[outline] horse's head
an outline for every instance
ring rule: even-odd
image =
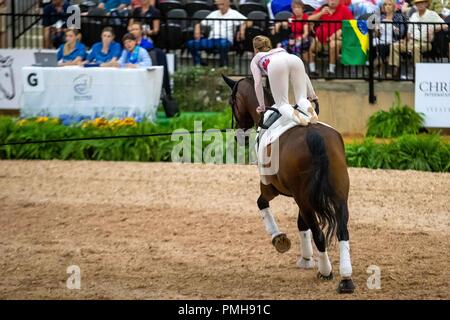
[[[256,111],[258,103],[254,87],[254,82],[252,78],[243,78],[237,81],[235,81],[223,75],[222,74],[223,79],[232,90],[232,93],[230,97],[230,103],[232,110],[233,117],[236,122],[236,128],[247,130],[251,128],[260,121],[260,116]],[[273,105],[273,100],[270,95],[265,90],[266,105]]]
[[[0,56],[0,92],[4,95],[6,99],[11,100],[15,97],[15,86],[12,66],[13,62],[13,57],[9,56]]]

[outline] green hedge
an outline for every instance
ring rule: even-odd
[[[407,169],[425,171],[444,172],[450,172],[450,144],[445,142],[441,136],[437,135],[405,135],[386,143],[376,143],[374,139],[368,138],[361,143],[346,144],[346,155],[349,166],[356,167],[364,167],[376,169],[400,169],[405,170]]]
[[[149,122],[115,124],[113,121],[105,124],[100,121],[97,125],[87,123],[69,126],[53,123],[54,120],[44,119],[39,123],[34,120],[17,120],[10,117],[0,117],[0,142],[5,142],[88,137],[98,136],[127,135],[167,132],[180,128],[188,130],[194,130],[194,120],[202,120],[202,130],[229,128],[231,115],[229,110],[217,114],[185,115],[162,124],[156,124]],[[178,142],[174,142],[168,137],[162,137],[81,141],[58,143],[50,143],[8,146],[0,146],[0,159],[54,159],[132,161],[170,161],[173,146]],[[398,138],[382,143],[376,143],[373,138],[367,138],[361,143],[346,144],[346,155],[349,166],[356,167],[391,169],[411,169],[416,170],[450,172],[450,144],[438,135],[404,135]],[[203,151],[211,142],[202,140]],[[248,149],[245,157],[248,159]]]

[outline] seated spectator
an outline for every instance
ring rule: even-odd
[[[431,3],[429,9],[436,12],[437,13],[444,19],[450,15],[450,1],[446,0],[431,0]]]
[[[141,22],[143,27],[144,35],[147,37],[155,37],[159,34],[160,26],[160,22],[161,14],[159,10],[155,8],[152,4],[152,0],[142,0],[140,7],[134,9],[132,15],[134,19],[130,19],[130,25],[135,21]]]
[[[209,38],[201,38],[201,31],[200,24],[197,23],[194,28],[194,39],[187,42],[187,46],[193,57],[194,65],[204,64],[201,62],[200,50],[218,49],[220,57],[220,66],[223,67],[228,65],[228,51],[233,44],[236,27],[240,25],[240,29],[236,36],[237,41],[241,41],[245,39],[245,23],[236,20],[218,21],[220,19],[235,19],[246,20],[247,18],[237,11],[230,8],[230,4],[229,0],[217,0],[215,3],[219,9],[212,12],[207,16],[205,20],[201,21],[201,25],[210,27]],[[214,20],[208,20],[209,19],[216,19]]]
[[[393,67],[393,76],[397,79],[400,75],[400,52],[413,52],[414,63],[417,63],[421,61],[421,53],[429,51],[432,49],[432,42],[434,38],[434,33],[443,30],[448,30],[448,26],[440,16],[435,12],[427,9],[429,2],[428,0],[413,0],[417,8],[417,11],[413,13],[409,20],[409,21],[415,23],[408,25],[407,39],[392,44],[390,50],[389,62]],[[442,23],[442,25],[428,24],[426,23]]]
[[[153,66],[148,52],[145,49],[139,46],[136,38],[132,33],[127,33],[123,38],[123,43],[124,49],[121,56],[119,60],[114,62],[110,62],[108,66],[120,67],[127,68],[137,68]]]
[[[53,47],[58,48],[64,41],[64,35],[66,28],[66,19],[67,9],[69,6],[69,2],[62,0],[52,0],[52,2],[45,5],[43,10],[43,14],[44,48],[51,48]]]
[[[100,0],[100,2],[98,6],[101,9],[103,9],[109,13],[110,12],[115,9],[122,10],[126,8],[131,3],[130,0]]]
[[[66,29],[65,34],[65,43],[60,46],[57,53],[57,58],[60,66],[81,65],[86,56],[86,50],[85,45],[78,41],[78,37],[79,33],[77,29]]]
[[[308,51],[311,45],[312,39],[309,35],[309,26],[308,22],[296,21],[289,22],[291,33],[290,38],[282,41],[279,46],[283,47],[287,51],[294,54],[298,55],[302,54],[305,62],[308,63],[308,58],[309,56]],[[291,5],[292,10],[293,14],[291,18],[293,20],[308,20],[309,16],[303,12],[304,5],[302,0],[292,0]],[[277,28],[279,28],[281,23],[275,23],[275,32],[277,32]]]
[[[328,73],[331,77],[335,75],[336,61],[337,57],[342,45],[342,23],[332,22],[326,22],[327,21],[335,21],[350,20],[354,19],[352,14],[346,6],[339,4],[339,0],[328,0],[327,4],[316,10],[309,18],[309,20],[314,21],[321,20],[325,22],[320,24],[315,30],[315,34],[316,36],[309,52],[309,69],[311,74],[317,76],[315,63],[314,60],[315,54],[324,49],[329,49],[329,62]]]
[[[386,65],[392,43],[400,41],[406,34],[406,20],[401,13],[395,11],[396,9],[396,4],[395,0],[384,0],[382,13],[380,18],[380,22],[379,26],[376,26],[374,40],[375,50],[371,52],[371,59],[374,60],[374,66],[377,66],[380,62],[380,60]],[[377,59],[376,59],[378,55],[379,59]]]
[[[94,44],[90,53],[88,56],[88,62],[101,64],[99,66],[106,66],[105,63],[112,61],[116,61],[120,58],[121,54],[121,48],[120,44],[114,41],[115,34],[111,27],[105,27],[102,31],[101,37],[102,41]]]

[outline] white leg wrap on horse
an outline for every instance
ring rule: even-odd
[[[320,273],[325,276],[329,276],[332,270],[331,264],[329,260],[327,252],[326,251],[324,252],[319,252],[318,255],[318,268]]]
[[[301,256],[306,259],[310,259],[313,255],[313,251],[311,239],[311,230],[306,230],[308,231],[300,231],[301,252]]]
[[[352,268],[350,256],[349,241],[341,241],[339,242],[340,252],[340,273],[341,277],[351,277],[352,273]]]
[[[273,216],[271,212],[270,213],[270,208],[267,208],[260,210],[260,214],[264,222],[267,233],[272,236],[272,238],[280,234],[280,232]]]
[[[301,256],[297,262],[297,266],[302,269],[310,269],[314,268],[315,264],[315,262],[312,257],[313,255],[313,251],[311,239],[311,232],[312,231],[309,230],[305,231],[300,231],[301,254]]]

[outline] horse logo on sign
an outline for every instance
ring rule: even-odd
[[[12,69],[14,59],[10,56],[0,56],[0,99],[5,99],[10,100],[14,99],[16,94],[15,89],[15,82],[14,78],[13,67]]]

